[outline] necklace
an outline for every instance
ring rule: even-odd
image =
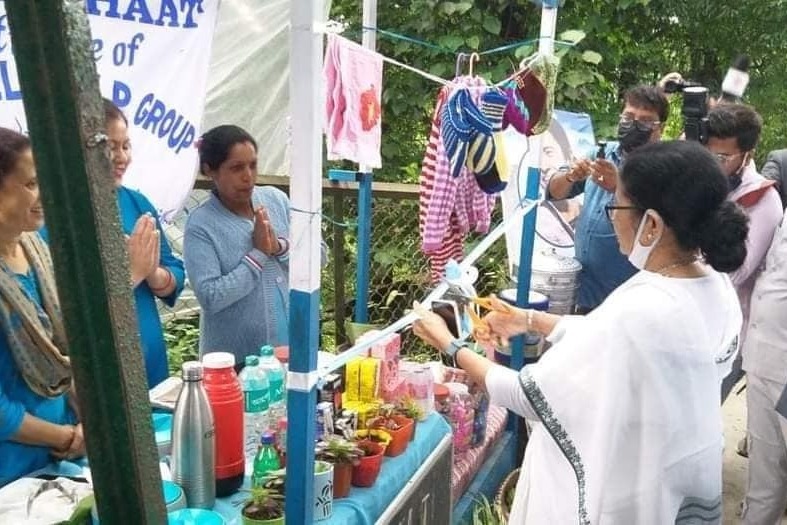
[[[700,257],[695,255],[688,259],[684,259],[664,266],[654,271],[654,273],[658,273],[666,276],[665,272],[673,269],[692,264],[700,260]]]

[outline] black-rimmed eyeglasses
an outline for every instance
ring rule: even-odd
[[[638,206],[628,205],[623,205],[607,204],[604,208],[608,220],[612,221],[617,210],[641,210],[642,208]]]

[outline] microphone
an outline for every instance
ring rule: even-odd
[[[744,55],[738,55],[733,61],[724,78],[721,89],[721,95],[720,100],[729,103],[739,103],[749,83],[749,76],[748,71],[750,64],[750,60],[748,56]]]

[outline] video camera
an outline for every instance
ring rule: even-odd
[[[684,131],[686,139],[696,141],[706,145],[708,138],[708,126],[709,92],[708,88],[696,83],[681,81],[667,81],[664,87],[664,91],[669,94],[679,92],[683,95],[682,113],[684,120]]]

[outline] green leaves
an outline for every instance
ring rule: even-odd
[[[489,33],[495,35],[499,35],[501,31],[502,27],[501,20],[496,16],[488,15],[484,17],[482,27]]]
[[[582,53],[582,60],[589,63],[594,65],[598,65],[602,60],[602,56],[598,52],[587,50]]]
[[[586,35],[584,31],[578,30],[568,30],[559,34],[559,39],[565,41],[570,42],[576,45],[580,42],[585,39]]]
[[[473,4],[470,2],[442,2],[439,7],[439,11],[444,14],[449,15],[459,14],[460,15],[465,13],[473,7]]]

